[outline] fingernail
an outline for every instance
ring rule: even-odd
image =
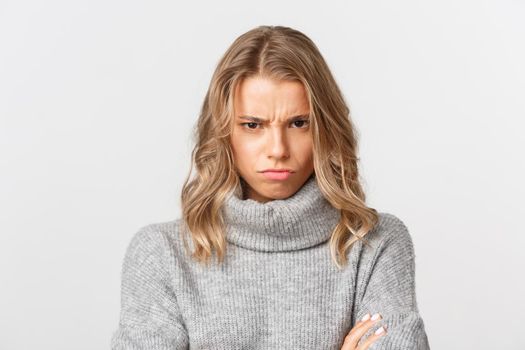
[[[370,318],[370,314],[368,312],[361,320],[362,322],[363,320],[363,322],[368,320]]]
[[[373,315],[371,319],[371,320],[375,320],[379,319],[380,315],[377,313]]]
[[[379,328],[375,331],[376,336],[377,335],[381,334],[385,331],[383,327],[383,326]]]

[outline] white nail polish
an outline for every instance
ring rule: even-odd
[[[362,322],[363,320],[363,322],[368,320],[370,318],[370,314],[368,312],[361,320]]]
[[[378,335],[384,332],[384,328],[383,327],[381,327],[379,328],[375,331],[376,336],[377,335]]]
[[[379,314],[377,313],[373,315],[371,319],[372,320],[377,320],[379,318]]]

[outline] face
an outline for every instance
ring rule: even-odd
[[[236,169],[246,184],[244,197],[264,203],[276,199],[284,199],[296,193],[313,173],[313,145],[310,125],[308,100],[304,87],[300,82],[278,81],[260,77],[245,78],[237,87],[234,96],[234,125],[231,136],[231,142]],[[286,169],[290,172],[270,172],[266,169]]]

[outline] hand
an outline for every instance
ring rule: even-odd
[[[379,328],[363,342],[357,348],[357,345],[362,336],[374,325],[382,318],[378,313],[371,317],[370,318],[370,314],[366,314],[351,330],[345,338],[343,345],[341,350],[367,350],[370,345],[380,337],[386,335],[386,331],[385,326]]]

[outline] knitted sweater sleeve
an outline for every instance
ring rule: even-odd
[[[149,226],[145,226],[134,235],[126,250],[121,272],[121,298],[120,321],[111,338],[111,350],[176,350],[188,348],[189,340],[177,303],[176,297],[172,285],[172,278],[173,256],[170,252],[169,243],[166,237],[161,231],[153,229]]]
[[[363,254],[364,268],[359,272],[355,321],[359,320],[367,313],[381,313],[382,319],[361,338],[365,339],[381,326],[385,325],[387,333],[375,341],[368,349],[373,350],[430,350],[423,320],[419,313],[416,297],[415,284],[415,255],[413,242],[407,228],[403,222],[392,214],[387,214],[385,234],[370,238],[373,249],[367,248],[367,252]]]

